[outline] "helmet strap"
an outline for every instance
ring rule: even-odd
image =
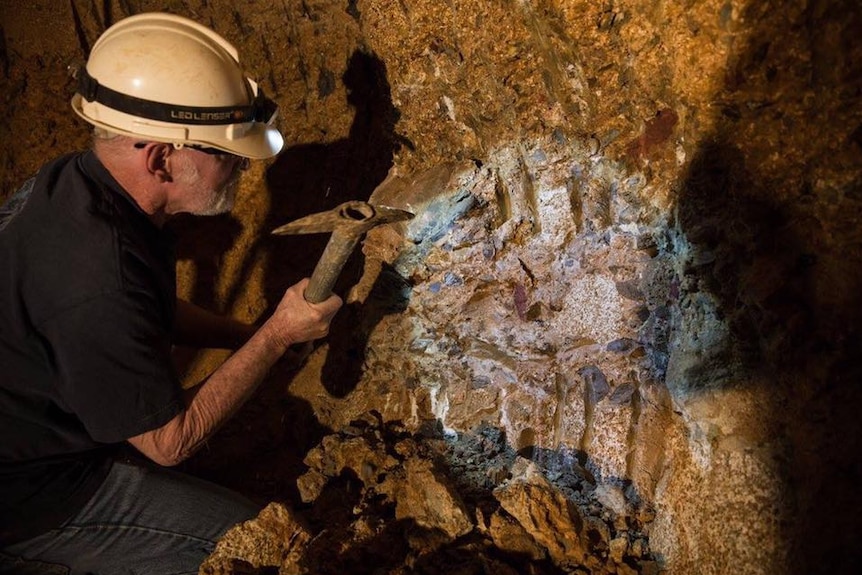
[[[102,85],[87,72],[86,67],[81,67],[77,73],[78,86],[76,91],[88,102],[97,102],[120,112],[147,119],[171,123],[191,125],[226,125],[253,122],[270,122],[277,110],[277,104],[264,96],[262,89],[258,91],[251,106],[208,107],[188,106],[158,102],[124,94]]]

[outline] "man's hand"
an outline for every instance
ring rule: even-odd
[[[310,341],[324,337],[328,334],[330,324],[333,318],[342,305],[342,299],[334,294],[324,301],[316,304],[308,302],[303,295],[309,281],[307,277],[291,287],[287,290],[272,316],[264,324],[260,330],[272,341],[283,347],[283,352],[292,344]]]

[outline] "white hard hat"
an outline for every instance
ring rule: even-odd
[[[78,89],[72,100],[73,110],[89,123],[113,132],[169,143],[215,148],[248,158],[260,159],[275,156],[283,146],[283,135],[271,124],[277,109],[275,103],[265,97],[256,83],[243,74],[235,47],[213,31],[189,19],[165,13],[145,13],[123,19],[106,30],[93,46],[86,67],[78,70]]]

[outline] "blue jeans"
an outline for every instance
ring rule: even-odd
[[[7,547],[0,556],[0,574],[8,574],[106,575],[121,574],[166,575],[197,574],[200,564],[211,553],[218,538],[235,524],[255,517],[261,508],[237,493],[193,477],[145,463],[116,461],[103,484],[80,512],[59,527],[29,540]]]

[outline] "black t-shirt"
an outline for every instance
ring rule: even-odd
[[[183,409],[181,386],[171,361],[171,334],[175,309],[175,264],[172,239],[154,225],[91,152],[65,156],[41,168],[27,197],[19,200],[14,217],[0,224],[0,478],[0,545],[22,540],[56,526],[76,512],[99,487],[109,468],[113,449],[128,438],[164,425]]]

